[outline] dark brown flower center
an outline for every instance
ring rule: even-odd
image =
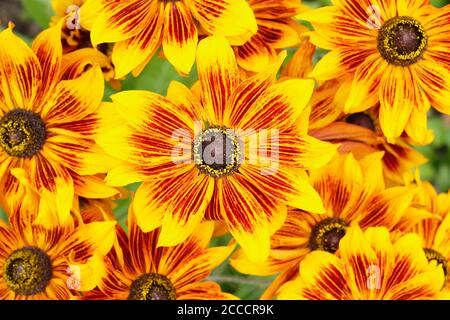
[[[437,262],[437,264],[442,266],[444,273],[446,279],[448,279],[448,263],[444,256],[436,250],[428,248],[425,248],[424,251],[427,258],[429,262],[433,261],[433,260]]]
[[[13,252],[6,260],[3,270],[3,277],[5,280],[7,287],[19,295],[33,295],[43,291],[46,287],[52,276],[52,264],[48,256],[40,249],[33,247],[24,247]]]
[[[211,127],[199,134],[194,141],[192,149],[193,157],[194,162],[200,171],[212,177],[217,178],[234,173],[239,168],[241,157],[241,145],[239,139],[232,130],[224,128],[215,127]]]
[[[0,120],[0,145],[8,155],[21,158],[31,157],[37,153],[42,147],[46,138],[46,130],[45,125],[39,114],[27,110],[19,109],[15,109],[5,114]]]
[[[173,285],[170,280],[166,277],[162,275],[153,273],[149,273],[141,276],[133,282],[130,288],[129,300],[176,300],[176,293]]]
[[[380,29],[378,35],[378,49],[382,57],[391,64],[402,66],[407,66],[416,63],[421,58],[427,47],[427,36],[423,27],[418,21],[410,17],[402,16],[387,20]]]
[[[372,131],[375,131],[375,126],[374,122],[370,116],[364,113],[356,113],[348,116],[345,120],[348,123],[356,125],[363,127]]]
[[[310,237],[309,244],[311,250],[322,250],[327,251],[331,253],[335,253],[338,249],[341,238],[345,235],[348,224],[344,221],[340,219],[336,218],[328,218],[321,221],[313,227]]]

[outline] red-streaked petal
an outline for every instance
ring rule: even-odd
[[[234,300],[239,299],[233,295],[228,293],[222,292],[220,287],[217,283],[211,282],[203,282],[201,283],[193,283],[185,287],[177,293],[177,299],[180,300]]]
[[[450,69],[447,69],[433,61],[426,59],[424,59],[418,62],[418,67],[414,69],[425,94],[428,98],[432,105],[434,107],[441,112],[448,114],[450,114],[450,107],[449,103],[450,99]]]
[[[112,55],[112,59],[115,69],[115,77],[119,79],[123,77],[133,70],[133,76],[138,76],[140,72],[134,71],[138,69],[141,71],[144,69],[139,67],[151,58],[161,44],[164,18],[164,4],[158,1],[154,1],[149,5],[151,12],[150,16],[142,21],[143,24],[135,35],[125,40],[116,43],[113,49]]]
[[[245,186],[238,175],[224,178],[216,182],[221,188],[219,195],[222,207],[223,216],[231,233],[241,246],[251,260],[258,261],[262,261],[266,259],[269,253],[270,245],[270,228],[266,214],[263,208],[249,190]]]
[[[380,81],[380,89],[379,93],[380,105],[380,111],[379,116],[380,122],[380,126],[389,143],[395,143],[395,139],[399,137],[403,132],[409,120],[413,106],[419,102],[415,95],[415,88],[418,84],[411,73],[409,68],[390,66],[383,75]],[[424,109],[422,105],[419,109]]]
[[[137,34],[144,27],[147,20],[152,18],[150,15],[152,7],[147,0],[126,0],[122,1],[108,0],[102,0],[100,11],[99,11],[91,30],[91,37],[93,45],[96,46],[101,43],[110,42],[117,42],[128,39]]]
[[[99,67],[94,67],[77,79],[61,81],[56,87],[56,91],[51,99],[47,102],[42,111],[42,116],[43,120],[49,123],[66,123],[81,120],[97,110],[103,98],[104,84],[103,75]]]
[[[258,35],[260,36],[264,43],[269,44],[272,48],[281,49],[292,47],[300,42],[300,38],[298,33],[295,28],[295,24],[292,20],[288,19],[284,20],[273,20],[257,19],[258,27]]]
[[[207,110],[208,114],[208,120],[215,125],[223,125],[223,120],[224,114],[228,100],[238,83],[239,79],[238,69],[233,50],[228,43],[225,38],[219,37],[210,37],[201,41],[198,46],[197,55],[197,65],[199,78],[202,90],[202,102]]]
[[[0,33],[0,84],[1,92],[0,97],[3,99],[2,104],[11,110],[17,108],[39,111],[39,106],[34,104],[42,78],[42,72],[39,61],[36,57],[35,53],[31,50],[23,40],[13,34],[11,26]]]
[[[40,194],[41,198],[39,210],[35,223],[43,225],[47,227],[57,225],[63,225],[68,223],[70,218],[70,211],[72,206],[74,195],[74,188],[73,181],[68,171],[58,163],[52,161],[41,155],[37,155],[30,167],[30,182],[33,188]]]
[[[229,107],[225,109],[224,121],[232,127],[238,127],[242,120],[247,114],[249,110],[253,110],[255,109],[254,105],[261,95],[267,92],[270,86],[274,84],[276,79],[276,75],[284,57],[280,56],[279,60],[275,63],[269,66],[266,66],[264,72],[259,73],[242,81],[233,92],[228,102]],[[241,46],[235,49],[240,50]]]
[[[89,176],[80,176],[74,172],[70,172],[74,182],[75,194],[84,198],[91,199],[104,199],[112,197],[120,193],[119,189],[105,185],[105,181],[101,178],[93,175]]]
[[[161,235],[158,240],[158,246],[165,246],[178,244],[187,238],[203,217],[207,205],[211,197],[213,189],[214,180],[206,175],[199,175],[198,171],[192,166],[183,166],[179,165],[173,169],[171,177],[143,183],[139,188],[134,199],[133,208],[136,214],[137,222],[141,229],[147,232],[152,230],[161,225],[162,225]]]
[[[241,122],[237,125],[239,129],[248,130],[261,130],[280,129],[293,126],[307,106],[313,92],[314,86],[314,80],[291,79],[273,85],[263,92],[243,116]],[[233,108],[240,108],[238,105]]]
[[[380,79],[382,75],[386,72],[388,67],[387,62],[382,59],[378,54],[373,54],[366,59],[356,70],[355,76],[354,76],[349,96],[345,104],[345,112],[361,112],[375,105],[379,100],[378,96]]]
[[[276,56],[275,50],[268,44],[263,41],[259,35],[255,35],[248,41],[244,45],[235,47],[237,61],[241,67],[245,69],[254,72],[260,72],[264,71],[271,62]]]
[[[249,0],[249,3],[257,18],[262,19],[270,19],[272,20],[291,17],[299,13],[300,6],[300,2],[296,0]]]
[[[247,1],[243,0],[192,0],[190,6],[194,17],[210,35],[214,35],[227,37],[232,45],[241,45],[247,41],[253,35],[257,32],[257,26],[255,17]]]
[[[165,5],[164,31],[162,43],[165,56],[169,61],[182,75],[188,75],[194,63],[198,40],[197,28],[192,18],[188,7],[182,2],[169,3]]]
[[[57,25],[41,32],[34,41],[32,47],[41,65],[43,77],[39,92],[39,96],[37,98],[38,104],[44,104],[54,91],[56,85],[60,78],[61,70],[62,55],[61,32],[61,27],[59,23]]]

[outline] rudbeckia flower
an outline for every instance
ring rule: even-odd
[[[112,188],[104,186],[102,179],[91,175],[106,171],[104,155],[93,139],[100,124],[100,118],[97,112],[103,96],[104,83],[100,68],[94,66],[74,80],[61,80],[62,72],[62,52],[59,27],[53,27],[41,33],[35,40],[31,49],[19,38],[14,35],[11,26],[0,33],[0,140],[0,194],[4,207],[10,212],[28,196],[25,192],[27,185],[40,197],[38,201],[39,209],[35,222],[46,226],[71,223],[70,212],[75,194],[96,198],[102,191],[107,198],[118,192]]]
[[[426,115],[431,105],[441,112],[450,114],[450,70],[448,57],[450,28],[449,22],[450,12],[450,5],[438,9],[430,5],[428,0],[379,0],[375,1],[363,0],[334,0],[332,6],[320,8],[301,15],[302,19],[311,22],[315,30],[310,34],[311,42],[320,47],[331,51],[316,64],[310,76],[321,81],[332,79],[345,75],[351,78],[350,90],[345,105],[345,112],[350,113],[365,111],[380,102],[379,118],[381,128],[390,144],[406,130],[409,136],[420,140],[426,137]]]
[[[296,279],[284,285],[279,291],[278,299],[337,300],[413,300],[438,299],[442,297],[440,291],[444,282],[444,273],[442,267],[434,261],[429,262],[421,246],[420,236],[412,233],[404,235],[395,242],[391,241],[389,231],[383,227],[370,228],[364,232],[356,225],[350,227],[346,235],[341,239],[337,255],[322,251],[316,251],[309,254],[300,264],[299,275]]]
[[[225,221],[234,237],[254,260],[263,260],[268,256],[270,234],[281,227],[286,217],[286,205],[290,204],[295,207],[319,213],[324,211],[320,197],[307,181],[304,170],[322,166],[334,156],[337,147],[312,138],[307,135],[307,115],[303,112],[311,96],[314,85],[314,81],[296,79],[277,83],[275,77],[285,55],[281,55],[279,61],[264,72],[239,82],[237,63],[232,49],[224,37],[211,37],[201,41],[197,53],[197,63],[200,82],[200,99],[180,83],[172,82],[168,90],[167,98],[146,91],[135,91],[123,92],[112,96],[116,111],[105,112],[107,126],[97,140],[104,150],[126,162],[107,173],[107,183],[114,185],[124,185],[132,182],[143,181],[136,193],[133,206],[137,216],[137,222],[144,232],[148,232],[162,225],[158,246],[168,246],[180,243],[188,236],[203,218]],[[120,114],[127,120],[117,119],[116,113]]]
[[[242,273],[266,276],[282,272],[264,294],[262,298],[270,298],[283,283],[296,276],[299,262],[310,252],[320,250],[335,253],[343,236],[347,233],[348,227],[353,223],[357,223],[363,230],[375,226],[383,226],[390,230],[405,230],[425,218],[432,217],[427,211],[414,208],[413,198],[416,192],[415,188],[403,187],[397,187],[385,188],[381,171],[380,154],[373,154],[364,158],[358,162],[349,154],[338,157],[325,167],[311,171],[311,180],[314,187],[319,193],[328,212],[320,215],[296,209],[289,210],[285,224],[271,238],[271,250],[268,260],[262,263],[255,263],[249,260],[242,251],[238,251],[233,257],[231,261],[232,266]]]
[[[81,25],[91,30],[91,39],[94,46],[103,43],[115,43],[112,54],[112,59],[116,73],[116,78],[120,78],[133,71],[134,77],[138,75],[161,45],[167,59],[180,74],[188,74],[194,63],[198,41],[198,37],[202,34],[224,36],[234,45],[242,45],[257,31],[257,27],[254,15],[246,0],[184,0],[180,1],[154,0],[88,0],[82,8],[81,13]]]
[[[213,269],[225,260],[234,248],[234,245],[208,248],[214,227],[212,222],[201,224],[191,236],[184,242],[176,246],[160,248],[156,246],[160,232],[159,228],[146,234],[137,226],[132,212],[130,212],[128,223],[129,231],[128,236],[121,227],[117,227],[118,237],[118,242],[105,259],[107,271],[97,288],[86,295],[85,299],[140,300],[186,300],[237,299],[233,295],[222,292],[220,287],[217,283],[205,280]]]
[[[254,13],[258,27],[257,33],[253,36],[244,45],[234,47],[239,66],[248,71],[255,72],[263,71],[265,67],[276,59],[278,50],[293,47],[300,42],[299,32],[307,31],[306,27],[302,27],[293,18],[300,12],[301,4],[299,0],[249,0],[248,2]]]
[[[80,225],[55,226],[47,229],[37,225],[24,218],[28,213],[13,214],[9,225],[0,219],[0,300],[63,300],[76,299],[80,297],[78,292],[88,291],[95,288],[106,271],[103,261],[104,256],[110,251],[116,239],[115,230],[115,222],[96,222]]]
[[[383,173],[389,184],[399,185],[404,183],[405,175],[411,174],[413,170],[428,161],[425,157],[411,146],[411,139],[405,136],[397,138],[395,144],[389,143],[383,133],[378,120],[378,114],[379,104],[371,110],[350,114],[345,114],[342,102],[345,89],[345,79],[340,78],[326,81],[316,88],[310,103],[311,110],[309,132],[313,136],[321,140],[339,144],[339,150],[342,155],[351,152],[359,159],[373,153],[384,152],[383,159]],[[288,78],[305,78],[312,68],[312,60],[315,47],[308,40],[304,40],[282,72],[282,76]],[[429,143],[435,138],[430,129],[425,142]]]
[[[421,192],[418,192],[416,201],[425,206],[426,210],[433,214],[432,218],[426,219],[421,222],[409,230],[414,232],[420,236],[422,240],[422,245],[424,249],[426,256],[429,261],[435,261],[442,266],[446,279],[445,288],[448,292],[450,289],[450,279],[449,275],[450,261],[450,193],[445,193],[437,194],[433,186],[427,182],[419,182],[419,188]]]

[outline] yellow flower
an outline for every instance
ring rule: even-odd
[[[334,0],[333,6],[320,8],[303,14],[302,19],[310,21],[316,30],[310,34],[311,40],[315,45],[331,51],[319,61],[310,75],[317,80],[328,80],[345,75],[352,79],[349,95],[345,105],[345,112],[355,113],[369,109],[379,102],[380,106],[379,116],[381,128],[390,144],[405,131],[412,138],[422,143],[427,134],[426,114],[431,105],[443,113],[450,114],[450,69],[448,61],[450,26],[449,21],[450,5],[437,9],[422,0],[405,1],[379,0],[375,1],[363,0]]]
[[[128,223],[129,231],[128,236],[121,228],[117,226],[118,238],[118,243],[106,258],[107,272],[96,289],[88,293],[85,297],[86,299],[143,300],[186,300],[237,299],[233,295],[222,292],[219,285],[210,281],[204,281],[211,271],[226,259],[233,249],[234,245],[223,247],[208,247],[214,227],[212,222],[201,224],[189,238],[181,244],[171,247],[156,247],[160,233],[159,229],[146,233],[142,232],[135,222],[134,214],[130,211]]]
[[[412,207],[415,188],[399,187],[385,188],[381,171],[380,154],[373,154],[364,158],[358,162],[349,154],[338,157],[328,165],[320,169],[312,170],[311,175],[312,186],[319,192],[327,212],[320,215],[295,209],[290,209],[285,223],[271,238],[271,251],[267,261],[257,264],[249,260],[242,251],[238,251],[233,257],[231,261],[232,266],[242,273],[258,275],[269,275],[282,272],[270,287],[264,292],[263,298],[270,298],[279,286],[297,275],[298,265],[309,252],[320,250],[335,253],[339,246],[341,239],[347,232],[349,224],[358,223],[363,230],[373,226],[383,226],[391,230],[405,230],[423,219],[431,216],[428,212]]]
[[[137,191],[133,206],[137,216],[137,222],[144,232],[150,231],[162,225],[158,246],[174,245],[183,241],[206,215],[207,219],[225,220],[232,234],[254,260],[264,260],[268,255],[270,234],[280,228],[286,217],[286,204],[320,213],[324,210],[319,195],[307,182],[304,169],[316,168],[328,162],[336,152],[337,147],[314,139],[307,135],[307,115],[303,112],[310,98],[315,83],[311,80],[293,80],[277,83],[275,77],[284,55],[265,72],[239,83],[238,68],[233,51],[224,37],[210,37],[201,41],[197,53],[197,63],[201,92],[200,100],[181,83],[171,82],[167,98],[149,92],[139,91],[122,92],[111,97],[117,111],[105,111],[109,116],[108,129],[104,129],[97,141],[108,152],[127,163],[108,172],[107,183],[114,185],[123,185],[133,182],[144,181]],[[127,121],[116,119],[116,113],[120,113]]]
[[[450,279],[449,275],[450,259],[450,193],[445,193],[437,194],[433,186],[427,182],[418,182],[419,191],[416,197],[416,201],[425,206],[428,211],[435,216],[432,218],[426,219],[413,227],[409,231],[417,233],[421,237],[424,250],[429,261],[435,260],[437,263],[442,265],[446,279],[446,283],[445,287],[447,291],[450,290]]]
[[[257,33],[250,38],[251,39],[241,46],[234,47],[238,64],[247,71],[256,72],[261,72],[271,63],[276,59],[279,50],[295,46],[300,42],[299,33],[308,29],[300,26],[293,18],[298,14],[301,7],[299,0],[249,0],[248,2],[254,13],[258,27]]]
[[[94,138],[100,125],[100,118],[97,112],[103,96],[104,83],[100,68],[92,67],[78,78],[70,80],[62,80],[62,53],[59,28],[55,27],[46,30],[35,39],[32,50],[21,39],[14,35],[11,26],[0,33],[0,140],[0,193],[4,207],[10,212],[27,197],[32,197],[26,190],[30,189],[40,196],[36,204],[39,208],[35,222],[47,226],[71,223],[70,213],[75,193],[94,198],[102,191],[107,198],[117,193],[113,188],[105,187],[99,179],[90,175],[107,171],[105,157],[95,142]]]
[[[95,288],[106,271],[103,262],[103,258],[111,249],[115,240],[115,222],[96,222],[80,225],[55,226],[48,229],[33,224],[23,217],[30,215],[22,209],[21,213],[16,213],[12,216],[10,226],[0,219],[0,300],[26,300],[30,299],[37,300],[48,299],[67,300],[79,297],[76,291],[88,291]]]
[[[406,234],[393,243],[390,238],[389,230],[383,227],[370,228],[364,232],[356,225],[349,228],[346,235],[341,239],[338,254],[334,255],[324,251],[316,251],[311,253],[301,262],[298,277],[281,288],[278,297],[280,299],[337,300],[397,300],[436,299],[440,297],[440,291],[444,282],[444,273],[441,266],[428,261],[422,248],[420,238],[415,234]]]
[[[82,8],[81,13],[81,25],[91,30],[91,40],[95,46],[102,43],[115,43],[112,55],[112,59],[116,72],[116,78],[123,77],[132,71],[134,76],[138,76],[158,48],[162,46],[165,56],[180,74],[189,74],[195,59],[199,35],[203,33],[207,35],[215,35],[227,37],[231,44],[240,45],[247,41],[257,30],[254,14],[245,0],[193,0],[171,1],[149,0],[125,0],[121,1],[105,0],[88,0]]]

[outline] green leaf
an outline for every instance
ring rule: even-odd
[[[51,4],[51,0],[22,0],[22,4],[25,12],[24,12],[27,17],[35,21],[39,26],[43,28],[48,28],[49,24],[51,18],[54,13]]]

